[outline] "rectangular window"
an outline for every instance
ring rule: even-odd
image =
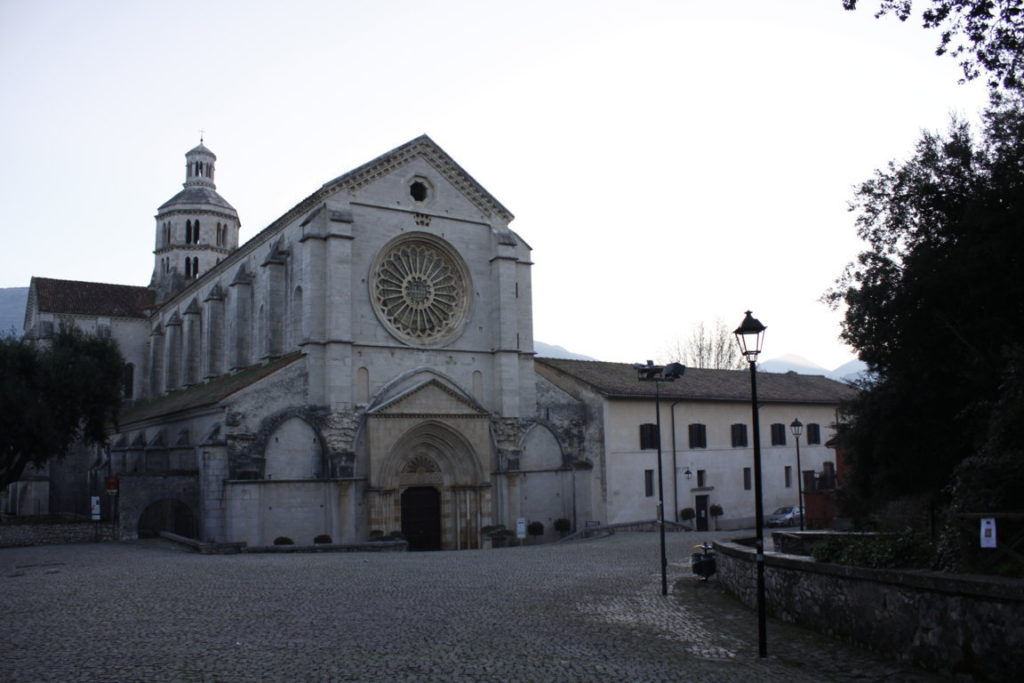
[[[653,497],[654,493],[654,470],[650,469],[646,469],[644,471],[644,475],[645,497]]]
[[[657,424],[640,424],[640,446],[641,450],[650,449],[657,449],[659,446],[659,437]]]
[[[732,447],[736,448],[741,447],[745,447],[748,445],[747,436],[747,428],[746,424],[739,423],[731,425],[731,435]]]
[[[770,426],[771,434],[771,445],[776,446],[782,446],[786,445],[786,426],[781,423],[775,423]]]
[[[820,427],[818,423],[811,423],[806,426],[806,430],[807,444],[810,445],[821,444]]]
[[[791,488],[792,484],[792,470],[791,466],[786,465],[784,469],[784,473],[785,485],[786,488]]]
[[[706,425],[702,424],[689,424],[689,448],[706,448]]]
[[[706,486],[706,471],[701,469],[697,470],[697,487],[702,488]]]
[[[752,486],[752,473],[750,467],[743,468],[743,472],[744,490],[751,490]]]

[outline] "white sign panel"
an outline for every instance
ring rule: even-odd
[[[518,539],[526,539],[526,518],[518,518],[516,524],[516,535]]]
[[[997,548],[996,523],[996,518],[982,518],[980,526],[980,544],[982,548]]]
[[[95,521],[101,519],[100,496],[91,496],[91,519]]]

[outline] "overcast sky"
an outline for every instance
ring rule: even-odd
[[[27,286],[32,276],[145,285],[152,276],[155,210],[182,187],[185,152],[199,142],[200,129],[218,158],[217,189],[239,211],[244,241],[325,182],[425,132],[518,217],[511,226],[533,247],[535,338],[604,360],[632,362],[658,358],[699,321],[737,326],[748,308],[768,326],[764,357],[797,354],[832,369],[855,355],[838,341],[839,317],[818,300],[860,248],[847,206],[854,185],[894,158],[906,158],[922,129],[945,130],[952,112],[974,121],[986,101],[982,84],[959,85],[955,61],[933,55],[939,36],[913,22],[872,19],[871,2],[855,14],[841,10],[841,0],[630,1],[328,1],[101,1],[3,0],[0,4],[0,129],[4,138],[0,190],[4,242],[0,287]]]

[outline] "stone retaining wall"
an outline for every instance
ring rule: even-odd
[[[112,540],[113,536],[110,521],[87,522],[19,523],[0,523],[0,547],[9,547],[97,542]]]
[[[841,639],[851,641],[908,663],[948,675],[967,674],[978,680],[1013,680],[1024,658],[1024,581],[924,571],[880,570],[819,563],[808,557],[766,553],[765,564],[766,605],[770,614],[782,620],[799,623]],[[753,549],[737,543],[716,542],[718,579],[748,606],[756,607],[756,567]]]

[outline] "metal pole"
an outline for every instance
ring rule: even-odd
[[[673,502],[674,508],[673,515],[675,523],[679,523],[678,486],[677,451],[676,442],[675,417],[674,409],[681,401],[675,401],[670,406],[670,428],[672,440],[672,476]]]
[[[660,397],[659,382],[655,380],[656,396],[656,424],[658,468],[658,519],[660,546],[661,580],[662,586],[662,595],[667,595],[667,563],[665,541],[664,508],[663,480],[662,471],[661,425],[660,416]]]
[[[800,452],[800,435],[794,435],[796,442],[796,450],[798,469],[798,495],[800,519],[800,530],[805,531],[804,512],[804,506],[802,484],[802,474]]]
[[[764,570],[764,544],[763,533],[764,525],[763,512],[761,456],[756,379],[756,362],[752,360],[749,362],[751,378],[752,415],[754,458],[755,498],[756,544],[757,598],[759,657],[767,658],[766,616]]]

